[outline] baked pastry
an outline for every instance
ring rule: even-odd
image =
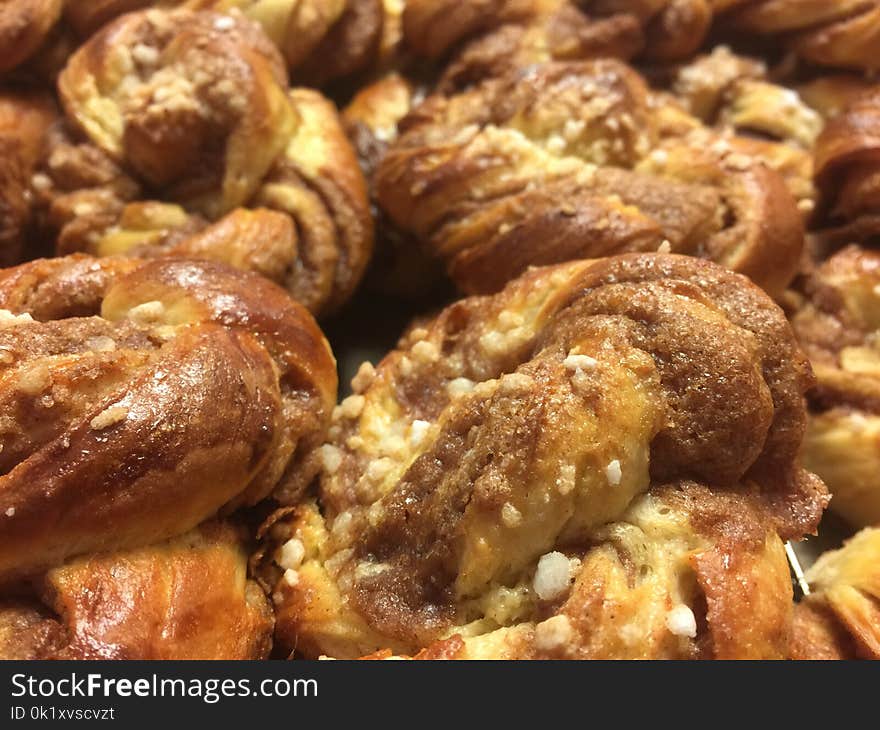
[[[608,18],[591,13],[587,3],[565,0],[407,0],[403,16],[403,33],[407,46],[417,54],[431,58],[442,57],[465,41],[472,40],[465,46],[461,55],[496,63],[505,57],[525,66],[528,61],[581,58],[612,55],[622,58],[628,58],[643,50],[645,41],[641,25],[636,18],[620,16]]]
[[[123,16],[101,29],[71,57],[59,79],[60,96],[71,130],[59,130],[50,141],[50,153],[33,186],[63,253],[194,256],[217,259],[259,272],[283,285],[313,312],[329,312],[345,301],[359,282],[372,250],[372,231],[366,187],[333,105],[314,90],[287,88],[287,73],[278,51],[257,25],[242,17],[184,10],[149,10]],[[248,213],[235,210],[241,207],[273,209]],[[194,233],[202,233],[199,241],[180,244]]]
[[[0,659],[266,659],[271,648],[273,618],[270,604],[257,583],[247,578],[247,541],[238,529],[226,522],[209,522],[186,534],[144,547],[85,555],[59,565],[41,576],[35,587],[36,597],[9,597],[0,601]]]
[[[55,122],[56,112],[52,98],[44,93],[9,89],[0,91],[0,267],[11,265],[21,260],[24,240],[31,237],[32,224],[31,177],[38,163],[43,157],[49,128]]]
[[[703,122],[724,134],[733,136],[738,151],[758,158],[782,176],[797,202],[799,209],[808,223],[813,218],[817,195],[814,185],[813,148],[830,111],[814,107],[798,93],[800,89],[791,85],[782,85],[772,78],[765,63],[754,58],[734,54],[728,47],[721,45],[675,69],[668,90],[684,108]]]
[[[401,72],[393,71],[368,84],[357,93],[343,111],[346,132],[351,140],[371,191],[370,195],[375,226],[375,250],[364,284],[366,289],[396,296],[409,300],[429,299],[444,291],[448,284],[440,263],[424,251],[415,237],[395,227],[387,218],[375,200],[374,179],[376,170],[391,143],[397,138],[397,125],[424,96],[424,88],[407,78]]]
[[[880,166],[877,161],[880,142],[880,87],[873,85],[859,93],[859,86],[844,83],[845,103],[843,110],[829,121],[819,137],[815,147],[815,172],[822,199],[824,222],[822,234],[831,246],[854,242],[868,242],[874,240],[880,231]]]
[[[493,296],[465,298],[409,332],[376,369],[365,363],[351,384],[355,392],[338,407],[325,445],[318,500],[280,509],[264,526],[258,573],[272,595],[276,612],[276,641],[307,656],[355,657],[384,649],[411,655],[426,647],[443,656],[504,658],[781,657],[788,653],[792,589],[782,541],[814,531],[827,498],[822,483],[795,464],[806,421],[803,394],[811,382],[811,373],[780,310],[750,281],[710,262],[675,255],[635,254],[531,270]]]
[[[63,6],[63,0],[14,0],[0,4],[0,73],[9,71],[30,58],[41,48],[60,17]]]
[[[817,386],[810,393],[810,421],[804,444],[804,464],[824,479],[833,495],[831,508],[855,526],[880,524],[880,252],[852,245],[843,249],[818,266],[792,295],[792,324],[816,374]]]
[[[0,583],[6,599],[16,599],[23,585],[35,585],[47,608],[56,610],[68,644],[53,643],[50,651],[89,652],[147,658],[199,654],[214,644],[222,654],[266,653],[266,612],[245,580],[245,544],[229,526],[198,527],[208,520],[258,502],[273,492],[293,502],[309,480],[309,456],[323,438],[336,396],[336,367],[327,343],[309,313],[268,280],[215,263],[168,259],[145,262],[129,259],[76,256],[36,261],[0,272],[0,397],[3,401],[0,461]],[[181,647],[165,643],[196,597],[193,611],[207,636],[183,635]],[[196,550],[204,550],[203,578],[229,571],[205,596],[188,574],[199,573]],[[130,617],[131,606],[117,606],[127,592],[144,593],[151,612]],[[260,635],[218,638],[226,622],[252,627]],[[230,615],[223,618],[209,615],[228,599]],[[149,625],[167,612],[169,625]],[[117,572],[126,576],[118,585],[111,579]],[[114,637],[112,623],[119,621],[119,635]]]
[[[585,12],[584,3],[559,0],[410,0],[406,3],[403,19],[403,30],[406,46],[416,54],[433,58],[451,55],[451,59],[442,71],[436,87],[442,92],[453,92],[513,69],[554,60],[570,60],[604,57],[631,58],[644,48],[644,35],[637,19],[628,17],[600,18]]]
[[[867,528],[849,539],[841,549],[824,553],[806,574],[812,592],[795,607],[792,653],[792,658],[804,660],[829,659],[880,659],[880,529]]]
[[[530,266],[624,252],[664,249],[711,259],[747,275],[773,295],[779,295],[795,275],[803,242],[802,215],[782,176],[774,171],[752,143],[709,128],[683,110],[667,95],[653,93],[635,71],[619,61],[609,60],[542,64],[511,72],[454,95],[432,94],[400,123],[400,136],[389,148],[378,169],[375,182],[378,200],[394,224],[417,237],[445,265],[453,281],[466,293],[493,292]]]
[[[844,0],[837,2],[805,2],[801,0],[658,0],[651,2],[640,0],[588,0],[584,5],[587,12],[607,17],[636,19],[644,30],[647,42],[646,54],[650,59],[673,60],[686,58],[699,48],[713,28],[730,33],[734,38],[761,39],[768,48],[783,46],[810,63],[828,66],[874,70],[878,65],[875,49],[880,32],[880,4],[872,0]]]
[[[375,62],[381,51],[387,4],[392,14],[396,3],[379,0],[273,0],[266,2],[259,0],[183,0],[180,4],[193,9],[204,9],[226,13],[236,10],[260,24],[281,52],[295,82],[317,85],[361,71]]]
[[[468,37],[501,26],[508,30],[517,27],[533,30],[555,14],[568,20],[567,25],[559,21],[550,33],[544,33],[544,47],[556,45],[555,58],[581,51],[591,42],[599,48],[604,41],[606,53],[625,48],[625,59],[637,55],[653,63],[685,60],[702,48],[713,30],[727,33],[732,39],[750,41],[759,39],[770,52],[782,46],[810,63],[824,66],[875,70],[878,63],[874,49],[880,33],[880,6],[875,0],[807,3],[798,0],[595,0],[409,0],[403,17],[406,41],[421,54],[437,57]]]
[[[15,68],[55,41],[62,56],[70,52],[103,25],[126,13],[147,8],[187,8],[247,17],[261,25],[282,54],[291,73],[298,83],[317,85],[364,70],[373,65],[400,40],[400,0],[230,0],[7,0],[0,11],[0,39],[3,49],[0,59],[0,73]]]

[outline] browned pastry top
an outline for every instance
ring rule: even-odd
[[[336,393],[335,363],[325,339],[308,313],[268,280],[214,263],[168,260],[137,264],[131,260],[74,258],[35,261],[0,273],[0,354],[0,396],[2,411],[0,466],[0,577],[24,574],[85,552],[138,546],[180,534],[220,511],[257,502],[274,490],[289,496],[305,486],[287,475],[321,440]]]
[[[454,281],[466,292],[495,291],[529,265],[658,248],[710,258],[748,275],[773,294],[779,294],[795,274],[803,241],[801,214],[783,179],[749,141],[708,129],[665,96],[650,91],[639,74],[619,61],[603,60],[586,62],[548,63],[510,72],[453,96],[432,95],[401,122],[401,137],[391,145],[376,174],[378,200],[395,224],[422,239],[434,254],[445,261]]]
[[[403,15],[404,47],[417,55],[432,57],[450,56],[449,63],[441,70],[436,89],[447,92],[458,90],[513,68],[524,68],[532,64],[550,61],[608,57],[630,59],[645,48],[644,33],[637,18],[628,16],[600,17],[588,11],[584,4],[563,0],[472,0],[465,2],[446,0],[412,0],[406,3]]]
[[[186,183],[177,196],[215,216],[247,201],[283,147],[296,122],[295,112],[285,100],[286,73],[281,59],[272,43],[254,24],[209,13],[147,11],[130,15],[103,28],[74,54],[59,78],[59,95],[67,113],[100,149],[121,161],[153,187],[173,189]],[[204,179],[191,181],[195,169]]]
[[[494,296],[463,299],[411,333],[375,369],[365,365],[352,383],[356,393],[341,404],[322,454],[321,513],[309,506],[278,514],[267,528],[269,566],[263,576],[274,588],[280,642],[311,655],[355,656],[383,648],[411,652],[460,631],[471,656],[781,656],[786,650],[790,589],[780,540],[813,531],[826,501],[822,484],[795,465],[805,423],[803,396],[812,376],[779,309],[749,281],[706,261],[670,255],[631,255],[533,270]],[[666,627],[664,616],[682,601],[697,615],[696,642],[681,642]],[[561,563],[571,567],[560,591],[543,590],[547,570],[558,578]],[[545,634],[562,625],[570,640],[554,645]],[[748,600],[754,602],[748,631],[737,617]],[[643,643],[627,644],[623,625],[630,621]],[[743,597],[743,584],[756,589]]]
[[[192,10],[206,10],[247,17],[260,24],[280,53],[296,82],[318,85],[365,70],[396,49],[400,39],[400,0],[231,0],[6,0],[0,11],[0,72],[9,71],[41,55],[54,56],[49,66],[63,64],[65,57],[103,25],[126,13],[151,7],[160,8],[180,7]]]
[[[452,0],[408,0],[405,4],[403,16],[403,31],[408,45],[417,52],[426,56],[440,56],[464,38],[506,22],[527,21],[533,19],[540,11],[542,3],[531,0],[472,0],[465,2],[456,2]],[[545,2],[548,7],[555,3]]]
[[[711,28],[752,39],[761,37],[771,49],[774,45],[785,45],[808,61],[822,65],[874,69],[878,63],[872,48],[880,28],[880,6],[872,0],[847,0],[831,2],[810,0],[658,0],[650,2],[639,0],[591,0],[585,3],[587,9],[602,15],[637,18],[645,30],[647,41],[647,52],[650,57],[666,60],[680,59],[691,55],[704,41]]]
[[[880,413],[880,354],[878,338],[880,331],[880,253],[853,245],[841,250],[819,265],[805,281],[798,307],[792,316],[792,322],[801,343],[811,360],[818,377],[818,388],[814,393],[815,404],[828,406],[844,404]]]
[[[875,85],[849,101],[840,113],[829,121],[816,143],[815,152],[815,169],[830,225],[840,228],[834,238],[844,243],[875,240],[880,230],[880,87]]]
[[[326,313],[340,306],[356,288],[372,251],[372,230],[366,186],[333,104],[313,90],[288,88],[287,71],[278,50],[257,24],[242,16],[185,10],[154,9],[125,15],[103,27],[72,55],[59,78],[59,95],[67,117],[46,135],[47,155],[32,179],[33,217],[43,222],[43,236],[56,241],[59,254],[82,251],[98,255],[171,256],[209,258],[258,272],[281,284],[312,311]]]
[[[39,581],[40,600],[8,598],[0,602],[0,659],[266,659],[271,648],[272,610],[258,584],[247,579],[247,555],[240,531],[225,523],[211,522],[183,535],[148,547],[88,555],[52,569]]]

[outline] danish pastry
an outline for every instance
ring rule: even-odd
[[[880,167],[877,162],[880,145],[880,88],[874,85],[859,93],[853,93],[841,112],[829,120],[816,143],[814,155],[815,173],[822,196],[822,205],[826,228],[833,229],[822,234],[834,243],[869,242],[880,233]]]

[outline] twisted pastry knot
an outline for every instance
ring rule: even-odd
[[[875,238],[880,230],[880,166],[877,161],[880,154],[880,134],[877,130],[880,123],[880,89],[873,87],[853,99],[840,114],[829,121],[816,143],[815,152],[815,172],[818,184],[823,195],[823,207],[830,226],[837,229],[833,238],[844,242],[863,241]]]
[[[255,659],[269,656],[273,619],[270,604],[256,582],[247,579],[247,554],[241,531],[226,522],[209,522],[190,532],[157,545],[82,556],[50,570],[38,581],[39,600],[9,599],[0,602],[0,657],[7,659]]]
[[[744,152],[757,156],[772,168],[781,174],[805,218],[809,219],[815,207],[816,195],[813,183],[813,147],[824,126],[827,113],[829,91],[845,84],[832,77],[821,77],[818,83],[805,84],[800,89],[781,85],[769,79],[765,62],[732,53],[727,46],[721,45],[677,69],[671,81],[670,91],[688,112],[714,128],[737,136],[737,143]]]
[[[38,162],[43,156],[47,133],[56,116],[54,105],[51,98],[38,92],[0,91],[0,266],[8,266],[19,261],[22,254],[22,242],[29,235],[32,224],[32,198],[30,192],[31,176]]]
[[[880,529],[863,529],[847,542],[843,548],[823,554],[806,575],[813,592],[796,606],[793,631],[792,658],[805,660],[826,659],[880,659],[880,548]]]
[[[713,27],[730,31],[734,36],[763,37],[769,42],[780,41],[802,58],[814,64],[871,70],[877,67],[876,44],[880,35],[880,4],[873,0],[843,0],[839,2],[818,2],[807,0],[589,0],[584,4],[586,12],[600,16],[633,18],[645,29],[647,56],[662,60],[680,60],[688,57],[700,47]]]
[[[610,56],[625,59],[635,56],[644,46],[643,32],[638,22],[630,17],[599,18],[584,12],[583,4],[562,0],[469,0],[465,2],[450,0],[411,0],[406,3],[403,15],[403,35],[408,48],[420,55],[437,58],[456,48],[451,61],[442,73],[437,85],[438,90],[448,93],[516,68],[553,60],[569,60]]]
[[[709,258],[748,275],[774,295],[780,292],[794,275],[803,241],[802,224],[797,206],[781,177],[745,142],[709,129],[664,96],[651,93],[640,76],[619,61],[600,61],[544,64],[489,81],[452,97],[432,95],[401,123],[401,136],[389,149],[375,176],[378,200],[395,224],[425,241],[431,252],[443,260],[457,286],[469,293],[493,292],[528,266],[623,252],[656,250],[662,245],[675,251]]]
[[[268,654],[272,622],[270,610],[257,584],[246,580],[248,546],[228,519],[213,524],[205,521],[259,501],[273,491],[293,502],[309,478],[308,456],[323,438],[336,395],[335,362],[311,315],[268,280],[211,262],[73,257],[37,261],[0,272],[0,399],[2,403],[0,466],[0,657],[259,658]],[[20,599],[24,578],[37,594],[31,599]]]
[[[3,529],[0,538],[0,579],[48,568],[82,552],[133,548],[184,533],[218,512],[256,503],[274,490],[291,498],[301,487],[293,470],[322,438],[335,397],[335,364],[326,342],[309,314],[269,281],[209,262],[105,260],[76,257],[38,261],[2,272],[0,302],[6,311],[0,337],[3,409],[0,494]]]
[[[855,525],[880,524],[880,253],[851,246],[842,250],[820,265],[804,284],[791,317],[795,332],[812,362],[819,385],[810,393],[811,417],[804,448],[805,465],[825,480],[834,496],[832,508]]]
[[[44,172],[34,183],[59,234],[59,252],[84,251],[95,254],[177,255],[215,258],[259,272],[279,282],[313,311],[328,311],[340,305],[357,285],[373,247],[366,187],[333,105],[314,91],[287,88],[287,75],[280,55],[258,26],[241,17],[183,10],[153,10],[127,15],[106,26],[73,55],[59,79],[60,96],[69,120],[86,139],[82,144],[68,136],[54,142]],[[241,206],[274,209],[248,212],[237,210]],[[199,240],[180,243],[196,232]]]
[[[103,25],[126,13],[152,7],[168,9],[178,7],[193,10],[206,10],[227,14],[238,13],[261,25],[281,53],[290,71],[299,82],[316,85],[365,70],[395,50],[401,35],[402,0],[256,0],[6,0],[0,14],[0,73],[14,68],[34,57],[58,36],[58,53],[66,55]]]
[[[813,530],[827,500],[821,482],[794,465],[805,422],[803,396],[811,374],[779,309],[749,281],[707,261],[671,255],[634,254],[532,270],[495,296],[463,299],[408,335],[375,369],[365,364],[352,383],[355,393],[339,405],[323,455],[319,502],[280,510],[262,529],[267,541],[257,560],[276,607],[276,640],[309,656],[352,657],[383,649],[407,654],[457,635],[431,651],[474,657],[779,656],[786,652],[792,595],[781,540]]]
[[[364,70],[377,61],[386,49],[385,25],[394,23],[400,11],[400,0],[298,0],[185,0],[183,4],[187,7],[225,12],[238,9],[246,16],[260,23],[282,54],[294,78],[299,82],[317,85]]]

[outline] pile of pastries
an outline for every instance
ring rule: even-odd
[[[0,658],[123,659],[404,658],[427,659],[880,659],[880,210],[880,1],[757,0],[10,0],[0,5],[0,307]],[[410,319],[396,346],[340,386],[335,358],[347,353],[345,339],[324,336],[381,298]],[[831,515],[853,536],[809,567],[795,596],[788,556]],[[367,339],[386,326],[376,314]]]

